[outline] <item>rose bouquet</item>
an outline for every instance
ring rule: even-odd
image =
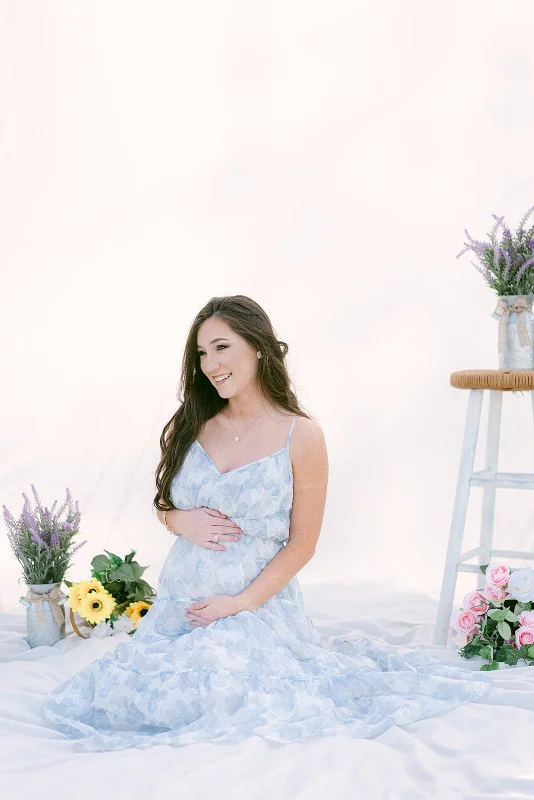
[[[141,567],[134,559],[136,551],[132,550],[124,559],[106,550],[107,555],[99,554],[92,559],[91,579],[74,582],[64,581],[69,589],[68,599],[73,627],[77,634],[83,637],[76,624],[74,612],[91,626],[90,636],[100,638],[113,635],[119,632],[134,633],[141,618],[147,613],[151,605],[150,599],[156,596],[151,586],[140,577],[147,567]]]
[[[521,658],[530,665],[534,664],[534,612],[531,605],[534,600],[534,570],[530,567],[512,569],[505,563],[501,561],[479,566],[486,577],[485,589],[470,592],[463,598],[463,606],[453,621],[453,627],[457,632],[466,636],[466,644],[458,651],[461,656],[468,659],[478,655],[487,660],[479,670],[498,670],[500,661],[514,667]]]

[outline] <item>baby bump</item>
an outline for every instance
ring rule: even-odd
[[[228,594],[234,596],[248,587],[283,546],[282,542],[243,535],[239,541],[225,543],[226,550],[214,550],[192,544],[181,535],[173,545],[162,568],[157,585],[157,596],[202,597],[217,594]]]

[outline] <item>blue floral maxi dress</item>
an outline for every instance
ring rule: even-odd
[[[162,568],[157,585],[157,598],[128,642],[122,642],[49,693],[44,702],[44,715],[58,730],[87,750],[98,751],[167,744],[178,746],[196,742],[232,742],[254,734],[283,744],[313,737],[341,734],[356,737],[374,737],[389,728],[435,715],[478,699],[491,689],[491,676],[486,672],[463,670],[435,658],[364,637],[353,643],[334,636],[323,642],[306,611],[296,576],[280,592],[253,611],[244,611],[202,627],[192,627],[183,614],[192,601],[211,595],[238,595],[254,580],[288,540],[294,481],[288,449],[296,417],[292,424],[285,447],[261,459],[221,474],[197,440],[193,443],[172,482],[171,495],[175,508],[214,507],[236,522],[244,531],[239,541],[228,543],[226,551],[208,550],[177,536]]]

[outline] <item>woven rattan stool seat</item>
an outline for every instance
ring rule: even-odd
[[[451,386],[461,389],[485,389],[501,391],[526,391],[534,389],[534,370],[504,370],[464,370],[451,373],[450,378],[450,382]]]

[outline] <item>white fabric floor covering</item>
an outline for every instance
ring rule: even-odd
[[[33,798],[55,800],[62,794],[131,800],[212,800],[323,800],[328,797],[337,800],[419,800],[423,798],[475,800],[534,798],[534,667],[502,667],[491,674],[495,688],[480,700],[454,709],[440,716],[393,728],[373,739],[352,739],[348,737],[321,737],[301,743],[281,745],[253,737],[236,744],[195,744],[182,747],[158,746],[142,751],[131,749],[114,752],[84,752],[48,725],[41,712],[42,697],[54,687],[128,637],[124,634],[102,640],[81,640],[67,627],[68,636],[55,646],[30,649],[25,639],[25,610],[22,606],[0,613],[0,796],[9,800]],[[336,635],[353,640],[371,635],[389,644],[413,647],[467,669],[479,670],[482,659],[463,660],[456,652],[462,639],[450,639],[447,648],[431,645],[437,602],[421,594],[395,591],[380,585],[302,586],[308,612],[324,637]]]

